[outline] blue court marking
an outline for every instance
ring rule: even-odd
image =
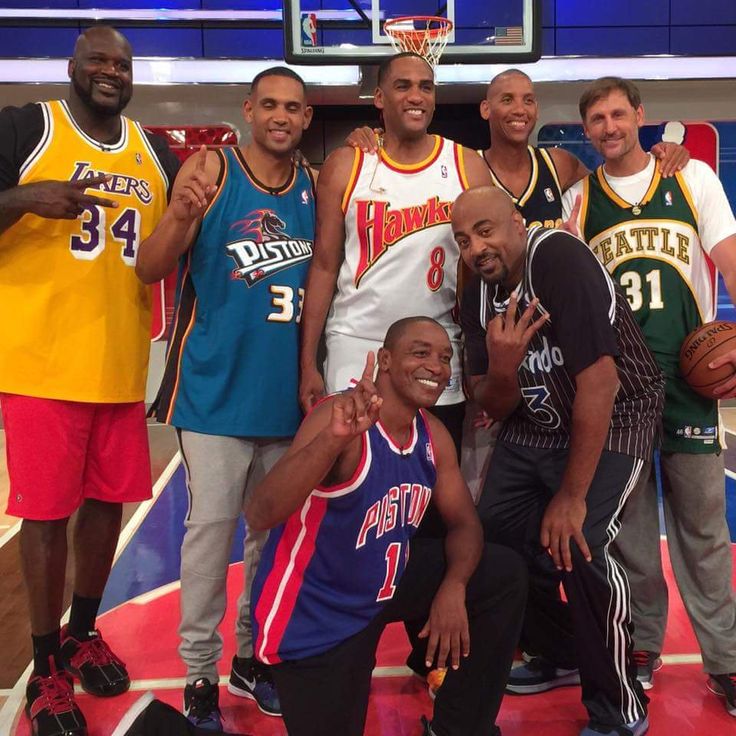
[[[184,467],[180,465],[173,475],[114,565],[101,603],[100,614],[105,612],[131,599],[178,580],[180,576],[181,546],[184,533],[184,522],[188,506]],[[241,520],[236,532],[231,553],[231,562],[242,561],[244,526]]]

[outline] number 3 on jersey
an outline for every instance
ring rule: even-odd
[[[73,256],[80,260],[94,260],[104,251],[108,232],[106,225],[107,213],[104,208],[96,206],[85,208],[81,221],[81,234],[70,236],[70,250]],[[121,256],[122,260],[131,267],[135,265],[140,233],[140,214],[138,210],[131,208],[125,208],[109,227],[109,233],[115,241],[122,245]]]
[[[297,299],[294,298],[294,289],[288,286],[270,285],[269,290],[271,297],[271,305],[274,310],[268,314],[267,321],[276,322],[290,322],[295,318],[298,325],[301,319],[305,291],[300,286],[297,290]]]

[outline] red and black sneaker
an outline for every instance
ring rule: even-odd
[[[25,712],[31,723],[32,736],[87,736],[88,732],[85,719],[74,699],[72,678],[63,670],[57,670],[52,659],[50,676],[32,675],[27,684]]]
[[[90,694],[104,697],[117,695],[127,691],[130,686],[130,679],[124,663],[112,652],[97,630],[90,632],[89,639],[79,640],[69,635],[66,625],[61,631],[61,645],[60,656],[66,671],[78,678],[84,691]]]

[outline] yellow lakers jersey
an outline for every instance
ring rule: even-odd
[[[75,180],[106,174],[110,180],[86,192],[116,201],[117,208],[91,207],[75,220],[47,219],[28,213],[0,235],[0,296],[5,314],[0,321],[0,391],[45,398],[107,403],[140,401],[144,398],[150,343],[150,290],[134,274],[139,243],[149,235],[166,208],[167,178],[141,126],[123,117],[119,141],[103,145],[86,135],[76,124],[64,101],[41,103],[45,125],[40,141],[19,170],[19,186],[46,180]]]

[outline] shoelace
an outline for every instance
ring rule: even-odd
[[[103,666],[112,664],[123,666],[123,662],[116,657],[105,642],[97,636],[88,640],[79,642],[79,648],[70,659],[71,665],[78,670],[83,664],[88,663],[94,666]]]
[[[68,680],[63,672],[54,672],[48,677],[40,678],[38,683],[40,692],[40,696],[34,703],[33,711],[32,715],[37,714],[40,709],[44,709],[53,714],[58,714],[74,710],[74,702],[70,685]]]

